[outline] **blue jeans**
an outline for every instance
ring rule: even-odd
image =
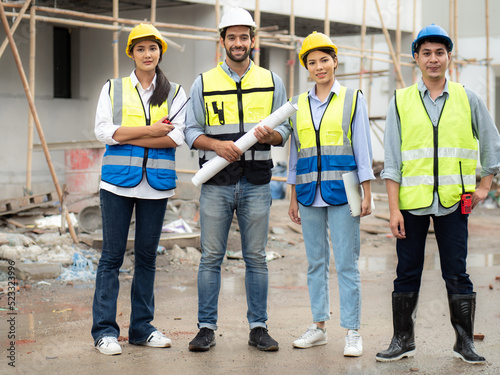
[[[360,218],[351,216],[348,204],[338,206],[318,207],[307,207],[299,204],[299,209],[308,263],[308,271],[307,278],[312,314],[314,322],[322,322],[330,319],[329,278],[330,254],[330,245],[328,234],[329,228],[338,281],[340,302],[340,326],[347,329],[360,329],[361,301],[361,287],[358,263],[360,252]]]
[[[444,216],[425,215],[421,216],[411,214],[407,211],[401,211],[403,215],[406,235],[406,239],[398,239],[396,244],[398,258],[397,277],[394,282],[394,291],[400,293],[418,292],[420,288],[425,254],[425,245],[431,216],[433,220],[434,229],[439,251],[442,276],[446,284],[448,294],[473,294],[473,285],[466,271],[467,246],[468,238],[468,215],[461,214],[459,207],[455,212]]]
[[[228,236],[234,212],[237,216],[241,238],[242,252],[246,267],[245,282],[248,309],[247,318],[251,329],[259,326],[266,327],[267,313],[268,273],[265,250],[267,244],[270,208],[272,202],[269,184],[255,185],[250,183],[243,177],[238,183],[229,186],[203,185],[200,198],[200,215],[202,255],[198,273],[198,328],[206,327],[217,330],[218,308],[218,300],[221,283],[221,267],[226,251]]]
[[[147,340],[150,334],[157,329],[149,323],[154,319],[154,286],[156,263],[156,255],[166,209],[167,199],[154,200],[130,198],[116,195],[108,191],[100,189],[100,193],[103,229],[103,248],[96,275],[96,286],[92,310],[93,318],[92,334],[95,343],[104,336],[118,337],[120,332],[119,326],[116,322],[117,304],[119,289],[119,270],[123,263],[132,213],[135,206],[135,265],[131,291],[131,312],[129,330],[129,342],[133,344],[139,344]]]

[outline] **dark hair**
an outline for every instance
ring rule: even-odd
[[[155,106],[159,106],[164,103],[167,99],[170,91],[171,86],[169,81],[160,68],[158,63],[155,70],[156,72],[156,85],[153,93],[149,101],[150,105]],[[161,62],[161,57],[160,60]]]
[[[419,41],[415,48],[415,52],[418,54],[420,53],[420,49],[423,43],[427,42],[434,43],[442,44],[444,45],[447,52],[450,52],[451,48],[450,44],[444,39],[443,38],[435,37],[428,37],[430,38],[425,38]]]
[[[337,57],[334,49],[328,48],[314,48],[316,49],[312,49],[305,54],[302,58],[304,63],[304,65],[307,69],[307,58],[310,53],[314,51],[319,51],[325,53],[329,55],[335,60],[336,56]]]
[[[225,27],[220,33],[220,38],[221,36],[224,41],[225,39],[228,27]],[[255,36],[255,31],[252,27],[248,26],[249,27],[250,39],[253,39]]]
[[[161,106],[167,99],[170,91],[170,87],[171,87],[170,83],[160,68],[159,65],[162,60],[163,53],[161,44],[156,41],[159,47],[160,51],[160,56],[157,64],[155,69],[156,77],[156,85],[153,93],[149,100],[149,104],[153,106]],[[135,44],[132,48],[131,53],[135,46]]]

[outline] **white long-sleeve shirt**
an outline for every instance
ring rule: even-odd
[[[101,91],[97,107],[95,122],[95,134],[97,139],[101,142],[107,145],[115,145],[120,144],[112,137],[120,125],[118,124],[113,124],[113,114],[110,96],[109,95],[110,83],[106,82]],[[142,181],[135,187],[129,188],[121,187],[107,183],[101,180],[100,184],[100,188],[111,192],[117,195],[145,199],[161,199],[168,198],[174,195],[174,189],[163,191],[157,190],[151,187],[144,175]],[[186,106],[177,115],[172,122],[174,129],[167,134],[178,146],[182,145],[184,141],[185,116]],[[136,75],[134,70],[130,76],[133,85],[137,88],[146,112],[146,116],[149,117],[149,106],[147,104],[154,91],[156,83],[156,74],[149,88],[143,89]],[[169,113],[173,114],[177,113],[186,100],[186,94],[181,86],[169,109]]]

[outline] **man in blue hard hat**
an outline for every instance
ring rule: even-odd
[[[446,74],[451,58],[453,42],[441,27],[433,24],[421,30],[412,45],[413,56],[422,74],[421,80],[412,86],[396,91],[388,107],[384,140],[385,152],[384,169],[380,176],[386,180],[389,202],[391,232],[397,239],[396,247],[398,260],[392,300],[394,334],[388,349],[376,354],[377,361],[388,362],[415,355],[414,326],[424,261],[426,236],[432,219],[439,251],[442,274],[447,289],[451,320],[456,336],[453,355],[469,363],[480,364],[487,361],[475,351],[473,336],[476,294],[466,269],[468,230],[468,217],[471,210],[488,196],[493,178],[500,170],[500,137],[495,124],[482,101],[477,95],[460,84],[447,80]],[[476,188],[476,172],[478,152],[481,160],[481,180]]]

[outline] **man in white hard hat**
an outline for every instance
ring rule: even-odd
[[[189,351],[208,351],[215,343],[215,331],[217,327],[218,300],[221,281],[221,266],[226,250],[228,235],[234,212],[237,216],[241,238],[242,252],[246,267],[245,282],[248,308],[247,317],[250,327],[249,345],[264,351],[278,351],[278,343],[267,333],[267,315],[268,273],[265,250],[268,235],[269,215],[272,200],[269,182],[272,174],[271,145],[283,146],[292,131],[287,121],[273,129],[266,127],[257,127],[255,134],[259,142],[243,154],[234,142],[287,101],[285,89],[279,76],[254,64],[249,57],[255,44],[255,24],[250,14],[242,8],[231,8],[223,16],[219,26],[220,42],[226,52],[225,62],[196,78],[191,89],[191,100],[188,107],[185,132],[187,144],[194,149],[199,149],[199,167],[218,155],[231,163],[203,185],[200,198],[200,212],[202,256],[198,273],[198,335],[189,343]]]
[[[432,24],[421,30],[412,45],[412,54],[422,74],[421,80],[412,86],[396,91],[389,105],[384,138],[385,153],[384,168],[380,176],[386,180],[389,202],[391,231],[397,239],[396,247],[398,258],[397,272],[392,297],[394,334],[389,347],[375,356],[378,361],[386,362],[416,355],[414,326],[425,255],[425,246],[429,225],[432,219],[440,256],[442,275],[446,285],[451,321],[456,334],[456,342],[452,354],[468,363],[481,364],[487,361],[475,351],[473,336],[476,294],[466,269],[468,233],[468,216],[472,209],[487,197],[494,175],[500,171],[500,137],[497,129],[483,102],[475,93],[459,84],[447,80],[446,73],[451,59],[452,41],[442,27]],[[481,180],[476,188],[476,171],[479,150],[481,165]]]

